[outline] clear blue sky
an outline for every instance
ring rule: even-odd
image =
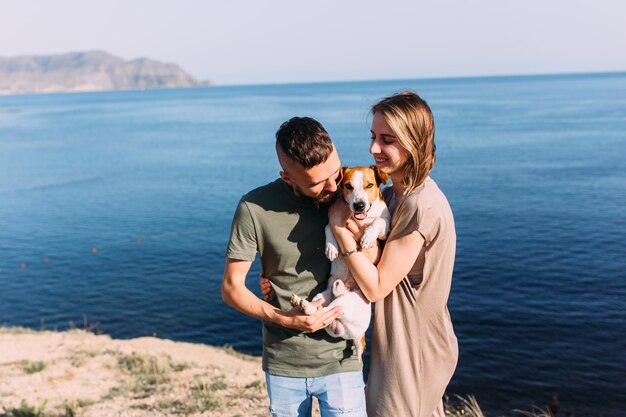
[[[211,80],[219,84],[236,84],[489,75],[578,72],[626,71],[626,0],[388,0],[384,1],[330,0],[305,1],[293,0],[176,0],[114,0],[100,1],[70,0],[18,0],[3,2],[0,12],[0,57],[28,54],[46,55],[73,51],[101,49],[127,59],[146,57],[179,64],[196,78]]]

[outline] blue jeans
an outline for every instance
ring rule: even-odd
[[[352,417],[367,417],[364,388],[363,373],[359,372],[345,372],[333,374],[327,376],[310,378],[304,377],[291,377],[279,376],[266,373],[266,382],[270,403],[269,410],[273,417],[310,417],[312,412],[312,397],[317,397],[322,417],[333,417],[337,416]]]

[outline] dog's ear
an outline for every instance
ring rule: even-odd
[[[339,177],[338,177],[336,182],[338,186],[342,183],[344,177],[345,171],[349,168],[346,166],[342,166],[339,171]]]
[[[380,169],[375,165],[371,165],[370,168],[374,170],[376,180],[379,186],[381,184],[385,184],[388,180],[388,176],[389,175],[384,172],[380,171]]]

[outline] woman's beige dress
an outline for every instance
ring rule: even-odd
[[[428,178],[421,186],[399,200],[390,186],[384,190],[385,199],[392,213],[392,227],[388,242],[418,231],[426,241],[411,271],[386,298],[376,303],[372,339],[371,362],[366,392],[368,417],[426,417],[443,415],[442,397],[455,369],[458,357],[458,347],[447,306],[455,257],[456,239],[454,220],[448,201],[432,179]]]

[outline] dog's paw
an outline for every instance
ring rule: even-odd
[[[298,305],[305,315],[312,315],[316,313],[318,308],[314,306],[309,302],[305,299],[300,299]]]
[[[298,296],[295,294],[294,293],[291,297],[290,301],[291,305],[295,307],[295,306],[299,306],[302,299]]]
[[[316,313],[318,308],[314,306],[305,300],[303,300],[300,305],[301,308],[305,315],[312,315]]]
[[[296,306],[300,308],[304,313],[306,315],[312,315],[317,311],[317,307],[314,306],[305,299],[303,299],[295,294],[293,294],[290,300],[291,304],[295,307]]]
[[[327,258],[331,261],[335,260],[339,254],[338,250],[336,246],[329,242],[327,242],[326,245],[325,250],[325,254]]]
[[[360,241],[360,244],[362,249],[367,249],[371,248],[375,246],[377,242],[377,236],[378,238],[376,231],[370,228],[368,228],[364,233]]]

